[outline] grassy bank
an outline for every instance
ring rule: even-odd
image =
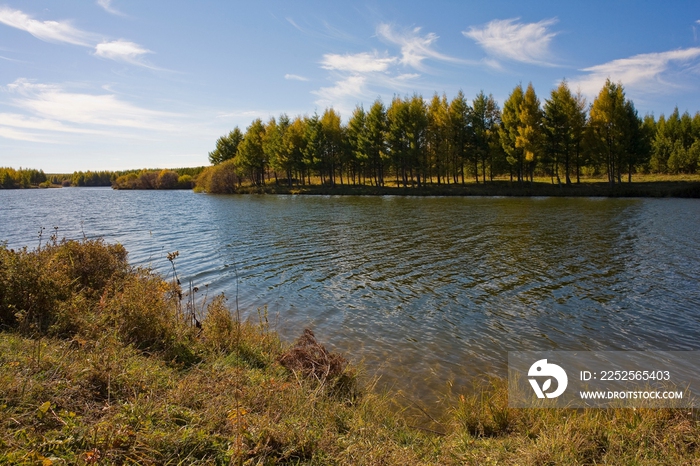
[[[94,240],[60,242],[54,238],[36,251],[0,249],[0,464],[567,464],[697,464],[700,460],[700,426],[694,413],[687,410],[522,410],[508,408],[505,381],[492,380],[482,387],[447,399],[445,414],[439,419],[410,419],[403,410],[405,400],[391,393],[376,393],[365,377],[359,377],[343,356],[327,352],[311,333],[299,329],[299,341],[284,345],[268,327],[264,310],[244,323],[229,309],[223,296],[200,304],[177,284],[144,270],[129,267],[124,248]]]

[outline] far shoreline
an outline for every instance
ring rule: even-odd
[[[606,182],[591,182],[567,185],[538,182],[524,182],[495,181],[483,184],[470,183],[465,185],[429,185],[421,187],[411,187],[351,185],[322,186],[318,185],[295,186],[291,187],[272,184],[261,186],[245,186],[237,188],[233,194],[317,195],[416,196],[477,197],[596,197],[619,198],[627,197],[634,198],[700,198],[700,182],[692,181],[659,181],[624,183],[612,185]]]

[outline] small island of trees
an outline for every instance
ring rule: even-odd
[[[421,187],[428,185],[463,185],[469,182],[485,184],[500,179],[522,183],[544,177],[559,185],[580,184],[582,177],[603,177],[610,186],[632,181],[633,174],[695,174],[700,160],[700,112],[693,117],[676,109],[669,117],[639,116],[632,101],[627,98],[622,84],[608,80],[590,106],[580,93],[573,93],[564,80],[542,104],[532,85],[515,87],[501,109],[492,96],[481,92],[469,103],[461,90],[452,101],[436,93],[428,102],[418,94],[394,98],[387,108],[379,98],[367,109],[357,105],[346,125],[334,108],[328,108],[320,115],[270,118],[266,123],[256,118],[244,132],[237,127],[217,140],[216,147],[208,156],[212,165],[201,174],[197,181],[198,188],[213,193],[234,193],[245,184],[261,186],[271,182],[289,187],[316,184],[331,187],[350,185]]]

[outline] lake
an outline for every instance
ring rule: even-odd
[[[237,290],[240,309],[249,317],[258,319],[257,309],[266,307],[272,326],[287,340],[293,340],[308,326],[324,344],[363,364],[369,374],[381,376],[380,383],[404,392],[430,406],[446,393],[467,390],[473,378],[483,374],[505,375],[508,350],[700,350],[700,201],[688,199],[487,198],[320,196],[215,196],[183,191],[114,191],[108,188],[67,188],[46,190],[0,190],[0,239],[12,247],[39,245],[38,230],[44,226],[43,241],[58,227],[59,238],[103,237],[109,242],[120,242],[128,249],[131,264],[150,266],[165,274],[171,273],[166,253],[179,250],[176,266],[181,281],[201,288],[200,298],[224,292],[234,307]]]

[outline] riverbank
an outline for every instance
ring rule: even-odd
[[[700,181],[655,181],[624,183],[612,185],[606,182],[588,182],[579,184],[559,185],[546,182],[519,182],[499,181],[477,184],[477,183],[441,185],[433,184],[419,187],[348,185],[325,186],[317,185],[296,186],[292,187],[270,184],[261,187],[251,186],[243,186],[236,189],[237,194],[263,194],[340,195],[386,195],[409,196],[491,196],[514,197],[637,197],[660,198],[700,198]]]
[[[446,395],[441,418],[407,416],[406,399],[395,393],[375,393],[371,378],[346,362],[344,356],[327,352],[313,335],[299,328],[300,340],[287,346],[270,330],[264,309],[243,323],[222,297],[203,303],[174,281],[128,265],[124,248],[97,240],[61,241],[52,238],[38,250],[13,250],[0,246],[0,464],[475,464],[690,464],[700,460],[698,414],[688,410],[582,410],[508,409],[505,381],[493,379],[467,393]],[[174,273],[178,255],[169,254]]]

